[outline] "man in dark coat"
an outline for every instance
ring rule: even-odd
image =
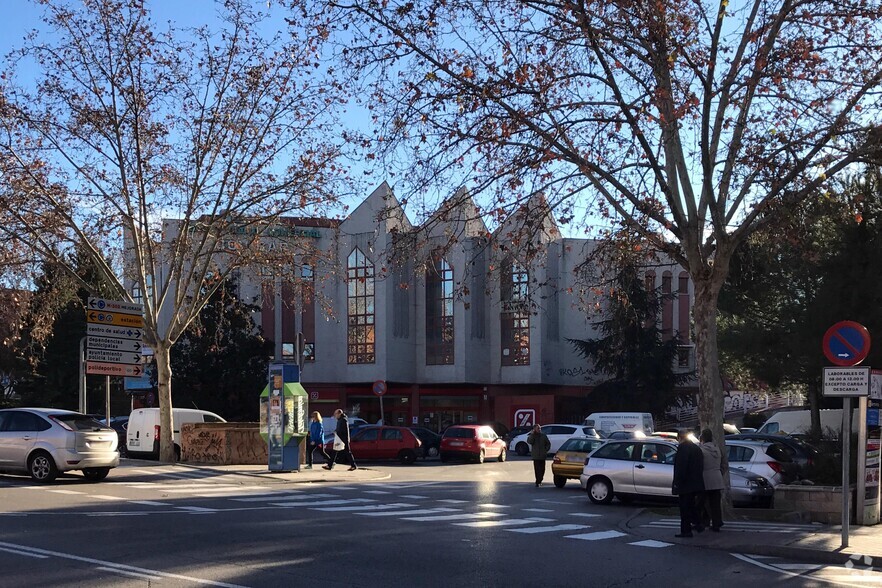
[[[551,444],[547,435],[542,432],[540,427],[537,423],[527,438],[527,442],[531,447],[531,454],[534,464],[535,484],[537,488],[542,485],[546,468],[546,463],[547,455],[551,448]]]
[[[704,530],[699,517],[696,503],[698,498],[704,491],[703,468],[703,455],[701,450],[690,438],[690,432],[686,430],[681,430],[678,435],[679,445],[674,464],[673,494],[678,495],[681,521],[680,526],[680,533],[675,537],[693,537],[692,530],[693,524],[699,533]]]
[[[337,419],[337,423],[335,431],[335,435],[343,444],[343,448],[339,450],[335,448],[327,465],[323,466],[323,469],[331,470],[337,461],[337,457],[342,454],[346,457],[351,465],[349,471],[357,470],[357,466],[351,451],[350,444],[350,437],[348,420],[346,415],[341,409],[337,409],[334,414]]]

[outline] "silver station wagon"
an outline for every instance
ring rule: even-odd
[[[0,471],[27,472],[36,482],[52,482],[61,471],[81,470],[85,478],[92,481],[99,481],[105,478],[111,469],[119,465],[118,438],[116,431],[86,415],[62,409],[30,408],[0,409]]]

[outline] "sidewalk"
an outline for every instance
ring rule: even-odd
[[[171,464],[154,461],[129,459],[125,458],[123,462],[122,468],[135,467],[142,469],[148,469],[152,467],[170,467],[195,470],[212,473],[219,476],[224,475],[231,475],[250,476],[271,482],[286,483],[312,483],[361,482],[383,480],[391,478],[390,474],[364,467],[360,467],[354,471],[348,471],[348,466],[344,464],[339,464],[329,471],[322,468],[320,464],[316,464],[313,469],[302,469],[298,471],[286,472],[269,471],[267,465],[224,465],[180,463]]]
[[[872,526],[851,526],[849,534],[849,546],[841,550],[841,527],[832,525],[794,523],[741,516],[735,520],[725,522],[721,532],[717,533],[706,530],[702,534],[694,533],[694,538],[678,538],[674,536],[679,532],[679,513],[677,509],[644,509],[626,521],[623,525],[630,534],[661,542],[747,554],[783,557],[816,563],[840,564],[852,559],[862,559],[866,565],[882,566],[882,525]]]

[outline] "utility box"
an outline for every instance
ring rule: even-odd
[[[305,442],[308,432],[308,394],[299,381],[299,368],[296,364],[273,363],[269,365],[268,384],[261,394],[260,431],[268,445],[268,467],[270,471],[300,471],[300,445]]]

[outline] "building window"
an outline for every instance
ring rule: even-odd
[[[444,258],[438,257],[426,271],[426,365],[454,365],[454,315],[453,286],[453,270]]]
[[[375,330],[374,267],[359,248],[355,248],[349,256],[347,265],[348,315],[347,360],[349,364],[367,364],[375,362]]]
[[[514,262],[503,264],[501,280],[501,299],[502,309],[500,315],[501,345],[501,362],[503,366],[530,365],[530,318],[528,302],[528,274],[525,268]]]

